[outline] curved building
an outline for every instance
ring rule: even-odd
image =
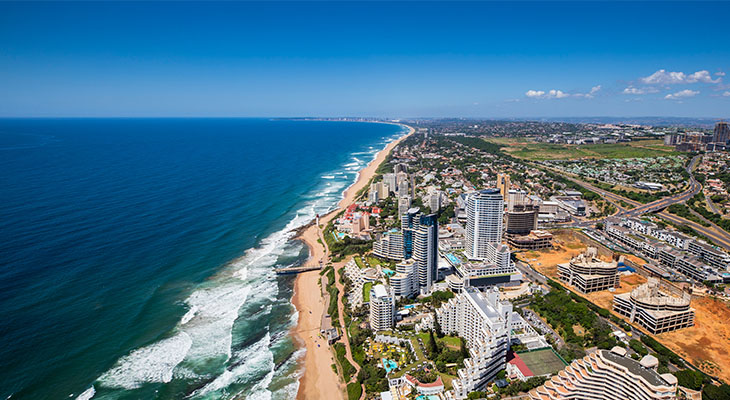
[[[569,263],[558,264],[558,274],[560,280],[574,287],[582,293],[589,293],[608,289],[618,287],[619,281],[618,267],[616,262],[604,262],[597,257],[597,249],[593,247],[588,247],[586,251],[571,259]]]
[[[397,231],[395,232],[389,232],[384,234],[373,243],[373,254],[378,257],[398,261],[404,259],[404,237],[402,233]]]
[[[625,356],[626,352],[623,348],[615,347],[611,351],[605,350],[599,350],[580,359],[574,360],[570,365],[553,377],[543,385],[529,392],[530,400],[550,400],[567,399],[583,400],[587,399],[596,400],[668,400],[676,398],[677,382],[676,378],[670,374],[660,374],[655,371],[656,359],[652,356],[646,356],[639,362]]]
[[[415,260],[417,269],[419,286],[424,293],[430,292],[432,284],[437,280],[438,260],[438,222],[436,214],[420,215],[418,227],[414,232],[413,259]]]
[[[655,278],[649,278],[648,283],[640,286],[629,293],[614,295],[614,311],[629,318],[631,322],[636,322],[653,334],[657,334],[676,330],[694,325],[694,309],[690,308],[691,296],[684,293],[682,297],[674,296],[667,292],[660,290],[659,281]]]
[[[493,254],[497,244],[501,242],[503,226],[504,203],[503,198],[498,189],[484,189],[469,196],[467,200],[467,212],[466,241],[465,252],[468,258],[474,260],[484,260],[489,258]]]
[[[395,265],[396,273],[390,277],[390,284],[394,291],[394,295],[400,297],[411,297],[418,294],[419,286],[415,260],[409,259]]]

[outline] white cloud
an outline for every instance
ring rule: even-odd
[[[709,72],[705,70],[698,71],[691,74],[686,74],[683,72],[676,72],[668,71],[661,69],[647,77],[640,78],[640,81],[645,84],[653,85],[668,84],[688,84],[701,82],[704,83],[718,83],[722,80],[719,78],[713,80]]]
[[[601,86],[599,85],[594,87],[587,93],[582,93],[570,94],[565,92],[561,90],[553,89],[548,91],[538,90],[528,90],[524,95],[530,98],[545,99],[560,99],[570,97],[581,97],[592,98],[594,94],[600,90]]]
[[[701,92],[698,91],[690,90],[686,89],[672,94],[666,94],[665,99],[675,100],[684,98],[693,97]]]
[[[725,91],[723,94],[724,97],[730,97],[730,91]]]
[[[569,97],[570,95],[560,90],[551,90],[548,92],[548,96],[550,97],[559,98],[557,99],[562,98]]]
[[[587,93],[579,93],[573,94],[574,97],[593,98],[596,93],[601,90],[601,85],[597,85],[597,86],[592,87],[590,91]]]
[[[633,86],[628,86],[630,87],[625,88],[622,93],[624,94],[633,95],[641,95],[651,93],[656,93],[659,91],[655,88],[651,87],[647,87],[637,88]]]
[[[721,71],[717,72],[714,74],[717,76],[721,76],[721,77],[726,75],[726,73]]]

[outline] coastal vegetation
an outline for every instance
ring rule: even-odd
[[[585,356],[585,348],[594,346],[603,349],[609,349],[617,345],[617,340],[611,336],[611,327],[599,318],[610,318],[610,313],[575,294],[566,290],[555,281],[549,280],[552,289],[547,295],[536,294],[528,307],[533,310],[546,320],[549,325],[565,340],[566,345],[558,350],[560,355],[567,361]]]

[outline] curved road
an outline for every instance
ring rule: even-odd
[[[656,212],[659,216],[676,224],[688,226],[711,240],[716,244],[730,251],[730,233],[727,232],[710,222],[710,227],[704,226],[696,222],[688,220],[662,210],[676,203],[683,203],[701,191],[702,185],[693,178],[692,171],[701,157],[697,154],[690,162],[687,169],[690,175],[690,187],[682,193],[645,204],[638,202],[599,188],[587,182],[569,176],[563,175],[569,180],[600,195],[606,200],[614,204],[620,210],[615,216],[624,217],[638,217],[643,214]],[[635,207],[633,209],[627,210],[619,206],[622,201]],[[584,222],[577,225],[580,226],[589,226],[595,222]],[[565,174],[561,171],[557,171],[563,174]]]

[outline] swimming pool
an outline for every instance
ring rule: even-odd
[[[451,253],[446,254],[446,256],[451,263],[455,265],[457,265],[461,264],[461,260],[453,254]]]
[[[392,270],[388,268],[382,268],[383,273],[387,275],[387,276],[391,276],[395,274],[395,271]]]
[[[383,358],[382,361],[384,367],[386,371],[386,373],[390,373],[390,372],[398,367],[397,363],[395,361],[386,359],[387,358]]]

